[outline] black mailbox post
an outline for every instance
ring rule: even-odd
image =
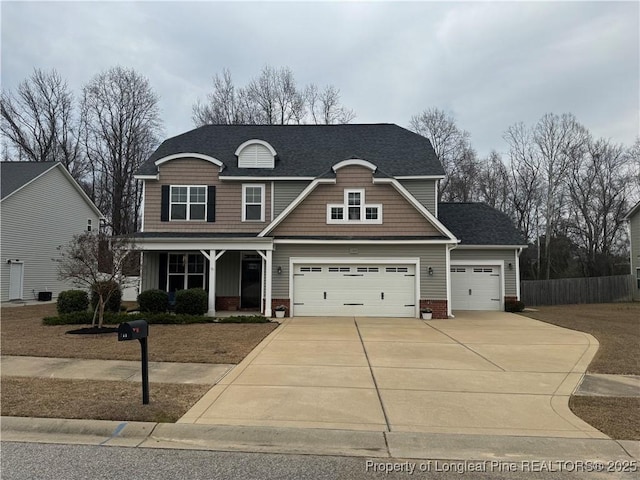
[[[121,323],[118,328],[118,341],[139,340],[141,347],[142,377],[143,404],[149,404],[149,391],[148,368],[148,347],[147,343],[148,331],[148,323],[144,320],[137,320],[129,322]]]

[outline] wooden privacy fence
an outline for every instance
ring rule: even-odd
[[[533,280],[521,281],[521,300],[528,306],[590,303],[604,303],[632,301],[632,275],[621,275],[617,276],[579,278],[573,278],[546,280]]]

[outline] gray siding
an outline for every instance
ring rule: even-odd
[[[403,180],[399,182],[424,206],[434,215],[436,215],[436,190],[437,180]]]
[[[463,260],[467,261],[480,260],[500,260],[504,261],[504,269],[505,291],[504,296],[516,296],[516,264],[517,258],[515,249],[504,249],[454,249],[451,253],[451,260]],[[513,267],[511,270],[507,266],[511,263]]]
[[[640,300],[640,288],[638,288],[638,278],[640,274],[637,269],[640,269],[640,210],[631,218],[630,222],[631,254],[631,273],[634,281],[633,288],[634,300]]]
[[[93,229],[99,228],[99,217],[61,171],[60,167],[56,167],[24,188],[2,201],[1,238],[2,251],[0,260],[1,278],[0,300],[4,301],[8,300],[9,284],[9,268],[8,259],[18,259],[24,262],[24,272],[23,299],[32,299],[40,291],[51,291],[54,298],[63,290],[75,288],[72,284],[57,280],[57,264],[53,259],[59,256],[58,246],[67,244],[75,234],[79,234],[87,230],[87,220],[91,218]]]
[[[273,253],[273,298],[285,299],[289,297],[289,257],[336,257],[353,259],[354,264],[363,258],[374,258],[387,259],[395,257],[420,257],[420,271],[421,285],[420,299],[446,300],[446,245],[303,245],[279,244]],[[434,276],[427,276],[426,271],[430,265],[434,271]],[[282,267],[282,274],[277,274],[278,266]]]
[[[279,181],[274,183],[274,218],[278,216],[289,204],[293,202],[304,189],[311,183],[307,181]]]
[[[240,252],[234,251],[228,251],[218,259],[216,267],[216,296],[239,296],[240,269]],[[152,251],[144,252],[142,276],[142,291],[159,288],[159,252]]]
[[[216,264],[216,296],[238,296],[240,289],[240,271],[241,267],[239,251],[228,251],[220,257]]]

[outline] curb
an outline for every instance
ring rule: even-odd
[[[2,441],[53,443],[150,448],[321,455],[379,458],[428,459],[459,461],[492,461],[505,462],[528,461],[577,461],[586,460],[596,462],[619,461],[640,461],[640,442],[603,439],[562,438],[426,433],[357,431],[294,428],[179,424],[144,422],[131,422],[13,417],[1,417]]]

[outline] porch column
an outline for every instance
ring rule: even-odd
[[[217,264],[216,250],[209,250],[209,256],[208,254],[209,264],[209,274],[208,297],[208,309],[207,316],[215,317],[216,313],[215,307],[216,295],[216,262]]]
[[[272,316],[272,305],[271,307],[272,299],[272,250],[266,250],[265,268],[266,274],[265,281],[266,279],[265,292],[265,316],[268,318]]]

